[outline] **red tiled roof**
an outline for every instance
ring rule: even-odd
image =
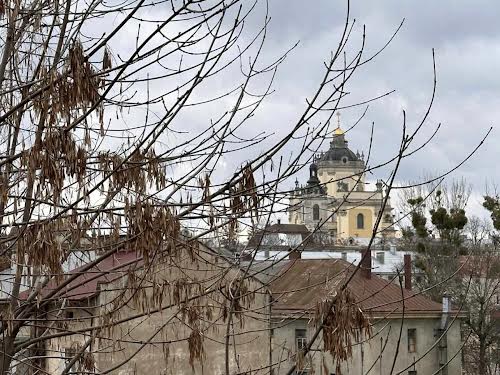
[[[58,298],[63,297],[69,300],[80,300],[92,297],[97,293],[99,283],[109,282],[121,276],[128,271],[130,265],[138,264],[143,259],[134,251],[120,251],[106,258],[90,269],[84,272],[69,284],[65,288],[65,292],[59,293]],[[41,294],[44,298],[61,283],[52,280],[42,291]],[[20,293],[20,299],[27,299],[32,291],[28,290]],[[66,275],[73,275],[80,272],[84,266],[72,270]]]
[[[275,301],[273,309],[285,312],[297,312],[315,309],[316,303],[335,293],[335,289],[344,283],[355,268],[352,264],[339,259],[306,260],[300,259],[295,261],[288,261],[288,266],[284,266],[282,272],[271,284],[271,288]],[[442,305],[431,300],[424,296],[405,289],[397,285],[372,274],[371,279],[366,278],[358,271],[348,285],[349,290],[353,295],[357,302],[364,311],[374,313],[378,315],[395,313],[401,314],[403,307],[402,301],[404,296],[405,314],[432,315],[440,315],[442,311]]]

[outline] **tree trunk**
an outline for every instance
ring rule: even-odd
[[[483,339],[480,339],[479,350],[479,359],[478,374],[481,375],[487,375],[487,365],[486,344]]]
[[[10,334],[4,338],[0,343],[0,374],[7,374],[9,370],[14,352],[14,341],[15,335],[10,335]]]

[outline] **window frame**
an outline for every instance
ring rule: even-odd
[[[298,352],[303,350],[307,345],[307,330],[305,329],[295,329],[295,343],[296,351]]]
[[[417,351],[417,329],[415,328],[408,328],[407,333],[407,344],[408,353],[416,353]]]
[[[315,221],[319,221],[320,219],[320,208],[318,204],[314,204],[312,208],[313,220]]]
[[[358,213],[356,216],[356,228],[359,229],[365,229],[365,221],[364,214],[362,213]]]

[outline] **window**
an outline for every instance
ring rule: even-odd
[[[407,333],[408,337],[408,351],[409,353],[416,352],[417,350],[416,345],[417,347],[417,342],[416,329],[412,328],[413,329],[408,329]]]
[[[306,330],[304,329],[296,329],[295,332],[296,350],[298,351],[303,350],[305,349],[307,345]]]
[[[64,367],[67,367],[69,364],[78,353],[77,349],[73,347],[69,348],[65,348],[64,359]],[[76,373],[78,370],[78,361],[76,361],[71,367],[69,370],[70,373]]]
[[[340,192],[347,192],[349,189],[348,184],[345,182],[339,181],[337,184],[337,191]]]
[[[364,215],[360,213],[357,216],[357,229],[364,229]]]
[[[409,372],[408,370],[408,375],[417,375],[417,371],[415,370],[410,370]]]
[[[319,207],[316,203],[313,207],[313,220],[319,220],[319,215],[320,217],[319,211]]]

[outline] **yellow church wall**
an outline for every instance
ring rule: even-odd
[[[357,184],[364,184],[364,174],[361,178],[354,174],[361,171],[349,170],[335,171],[335,172],[326,170],[320,172],[318,176],[321,184],[325,185],[327,189],[327,194],[331,197],[339,198],[346,194],[343,192],[337,192],[337,183],[341,181],[348,184],[348,192]]]
[[[371,237],[373,228],[373,219],[374,213],[372,209],[368,208],[357,208],[355,209],[350,209],[348,212],[348,218],[349,224],[348,228],[350,237],[355,237],[366,238]],[[357,229],[357,215],[361,213],[364,217],[364,229]]]

